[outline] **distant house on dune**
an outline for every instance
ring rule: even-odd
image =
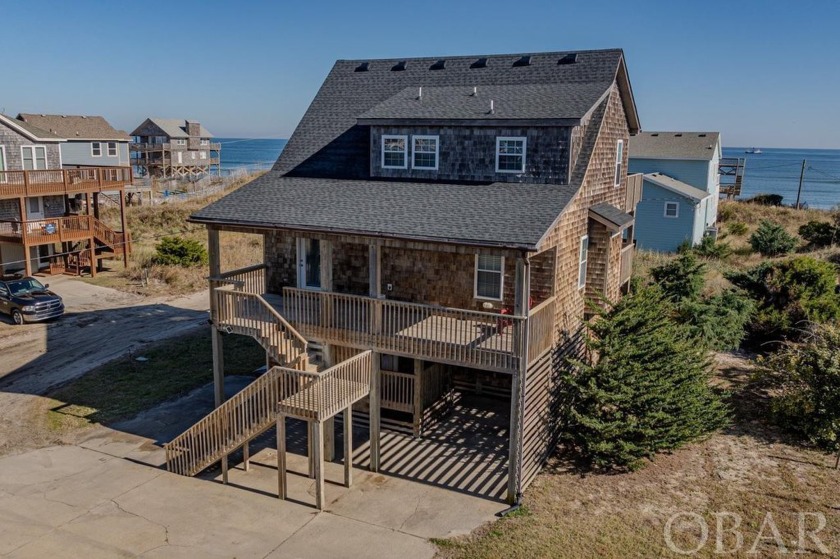
[[[37,114],[29,113],[20,113],[17,119],[31,125],[50,132],[64,139],[60,145],[61,167],[66,168],[129,166],[129,148],[130,136],[124,131],[115,129],[102,116]]]
[[[213,173],[220,173],[220,156],[221,144],[212,142],[213,135],[198,122],[189,120],[154,118],[148,118],[132,132],[133,140],[131,147],[132,164],[144,175],[162,178],[190,178]]]
[[[644,185],[642,198],[636,209],[636,226],[635,235],[638,248],[643,249],[670,252],[676,251],[681,244],[687,241],[694,245],[700,242],[705,233],[714,230],[717,220],[717,209],[720,190],[719,166],[722,152],[719,132],[644,132],[630,139],[629,173],[644,173]]]

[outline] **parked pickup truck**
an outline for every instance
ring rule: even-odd
[[[64,313],[65,308],[61,297],[48,290],[48,285],[41,284],[37,279],[30,277],[15,279],[0,279],[0,312],[10,315],[14,323],[20,325],[26,322],[36,322],[58,317]]]

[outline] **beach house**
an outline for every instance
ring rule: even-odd
[[[211,312],[217,409],[166,445],[169,470],[191,476],[220,461],[227,480],[228,456],[235,452],[248,462],[250,440],[276,426],[280,497],[285,497],[286,452],[290,429],[306,433],[317,507],[324,505],[324,461],[335,455],[335,418],[343,423],[345,485],[352,481],[353,456],[372,470],[473,491],[501,486],[500,496],[514,502],[538,472],[554,448],[561,393],[555,377],[566,356],[578,354],[587,299],[605,296],[616,301],[631,272],[633,211],[640,191],[641,175],[628,176],[628,140],[640,127],[622,50],[379,60],[338,60],[270,172],[190,216],[191,222],[206,225],[209,234]],[[269,371],[225,402],[223,345],[227,335],[251,335],[267,352]],[[232,232],[257,234],[264,241],[264,261],[243,269],[223,269],[220,236]],[[369,440],[357,449],[353,444],[353,420],[368,424]],[[420,456],[444,445],[427,469]]]
[[[118,130],[111,126],[104,117],[89,115],[59,115],[22,113],[16,118],[38,128],[55,134],[64,140],[59,145],[61,156],[61,164],[63,168],[105,167],[130,166],[129,153],[130,136],[124,131]]]
[[[630,173],[644,173],[643,195],[637,207],[635,236],[638,248],[673,253],[683,242],[695,245],[701,241],[704,235],[715,232],[720,186],[719,168],[722,152],[719,132],[642,132],[631,139],[630,146]]]
[[[131,134],[133,142],[130,147],[131,151],[132,164],[142,176],[165,178],[192,178],[213,173],[220,174],[220,158],[221,144],[212,141],[213,135],[197,121],[157,118],[147,118]]]
[[[59,273],[69,270],[78,273],[85,269],[94,274],[102,259],[121,258],[126,261],[130,247],[125,218],[123,192],[132,179],[131,168],[127,166],[78,165],[75,169],[65,166],[63,145],[69,141],[61,134],[35,126],[30,122],[0,114],[0,266],[4,274],[21,271],[29,275],[41,271]],[[120,207],[120,227],[116,230],[99,219],[99,204],[102,193],[114,193],[114,203]]]

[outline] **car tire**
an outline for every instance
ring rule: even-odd
[[[23,325],[24,323],[24,318],[22,314],[19,310],[16,309],[12,311],[11,316],[14,323],[14,324],[19,325]]]

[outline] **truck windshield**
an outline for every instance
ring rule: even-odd
[[[9,282],[7,285],[12,296],[20,296],[35,292],[43,291],[46,289],[45,286],[35,279],[28,278],[26,279]]]

